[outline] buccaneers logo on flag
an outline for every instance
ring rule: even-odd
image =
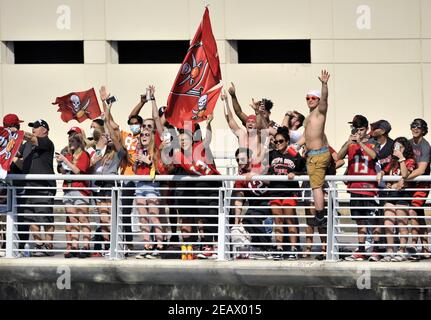
[[[186,121],[199,122],[205,120],[207,116],[213,112],[216,103],[221,91],[221,87],[215,88],[219,85],[221,78],[220,64],[217,50],[217,46],[212,31],[208,8],[206,8],[202,21],[196,33],[177,76],[170,93],[165,114],[166,119],[169,123],[178,128],[183,128]]]
[[[0,127],[0,178],[3,179],[5,178],[12,162],[23,140],[24,135],[24,131],[17,131],[13,132],[9,129],[4,127]]]
[[[76,92],[70,93],[62,97],[57,97],[53,105],[58,105],[59,107],[58,112],[61,112],[61,118],[64,122],[68,122],[73,119],[78,121],[80,123],[87,119],[94,119],[100,116],[101,112],[99,104],[95,93],[94,88],[88,90],[83,92]]]

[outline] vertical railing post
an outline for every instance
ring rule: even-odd
[[[18,235],[16,232],[17,230],[16,223],[18,219],[17,210],[16,188],[12,187],[7,189],[7,205],[6,228],[6,258],[14,258],[18,256],[17,252],[13,250],[18,249],[18,242],[13,240],[18,240]]]
[[[110,260],[116,260],[120,258],[119,251],[120,250],[119,245],[118,236],[119,232],[119,221],[123,221],[118,216],[118,201],[119,191],[118,187],[111,188],[111,213],[110,236]]]
[[[327,250],[326,261],[336,261],[338,258],[337,247],[335,235],[336,231],[335,230],[337,210],[336,209],[336,197],[337,199],[336,182],[334,181],[329,181],[329,187],[330,189],[328,193],[327,220]]]
[[[225,261],[226,259],[226,230],[227,226],[226,219],[226,208],[224,204],[224,195],[225,189],[224,184],[219,190],[219,197],[218,202],[219,206],[218,223],[218,246],[217,257],[218,261]]]

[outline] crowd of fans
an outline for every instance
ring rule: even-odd
[[[298,111],[287,111],[280,124],[270,117],[273,103],[270,99],[252,100],[252,115],[245,114],[240,104],[235,87],[232,83],[227,92],[221,94],[227,123],[238,140],[238,148],[235,153],[239,174],[248,178],[235,183],[232,215],[235,216],[232,229],[242,228],[252,235],[251,242],[256,253],[251,257],[294,260],[311,255],[315,228],[320,234],[322,246],[318,259],[324,259],[326,223],[315,219],[311,191],[300,193],[299,188],[310,190],[310,184],[297,182],[293,178],[297,175],[307,175],[307,146],[300,142],[303,137],[306,117]],[[333,174],[347,162],[346,175],[376,175],[376,181],[347,182],[350,196],[351,215],[358,225],[358,248],[345,260],[400,261],[418,258],[415,247],[421,242],[422,252],[428,253],[428,229],[419,227],[425,225],[424,207],[429,187],[428,183],[409,181],[416,177],[430,174],[430,146],[424,137],[428,131],[427,123],[422,119],[414,119],[410,125],[411,137],[390,138],[391,124],[383,119],[370,124],[364,115],[356,115],[350,123],[351,130],[346,142],[338,152],[328,145],[331,158],[325,174]],[[11,173],[40,174],[60,174],[131,175],[151,176],[168,174],[181,175],[219,175],[210,148],[213,116],[207,116],[204,136],[198,123],[189,129],[176,129],[166,121],[164,113],[167,108],[157,106],[154,87],[150,86],[126,119],[130,130],[121,130],[111,113],[112,105],[105,102],[110,96],[104,86],[100,90],[100,98],[103,103],[103,117],[93,120],[87,134],[82,127],[72,127],[67,133],[67,144],[58,154],[49,136],[49,124],[40,119],[29,124],[33,132],[25,132],[25,140],[11,166]],[[133,238],[131,218],[133,203],[137,206],[142,226],[144,249],[136,258],[158,258],[166,247],[166,221],[175,221],[170,218],[163,218],[164,209],[156,205],[173,205],[181,219],[182,243],[203,243],[192,248],[200,252],[192,258],[214,258],[217,239],[217,226],[219,182],[211,181],[162,183],[151,181],[123,181],[122,188],[125,241],[133,251]],[[66,259],[77,256],[84,258],[100,254],[91,252],[92,232],[88,215],[91,202],[98,204],[101,226],[97,229],[99,240],[105,241],[104,250],[109,249],[110,197],[115,181],[98,180],[92,181],[65,180],[63,201],[66,214]],[[40,189],[25,189],[18,203],[26,204],[19,219],[19,225],[21,250],[29,237],[29,229],[36,243],[37,255],[52,255],[54,225],[53,206],[56,182],[45,181],[26,181],[25,185]],[[299,232],[296,206],[299,202],[308,205],[305,233],[307,246],[297,246]],[[21,119],[13,114],[4,116],[3,125],[11,130],[20,130]],[[252,216],[273,216],[273,245],[258,245],[270,242],[264,222],[265,218],[247,217]],[[313,90],[305,94],[308,107],[319,105],[321,91]],[[265,174],[288,177],[283,181],[256,181],[252,176]],[[143,106],[150,101],[152,117],[144,119],[139,115]],[[370,229],[373,237],[372,254],[366,254],[366,239]],[[383,175],[402,176],[398,182],[382,183]],[[179,243],[175,225],[171,230],[170,242]],[[13,181],[16,186],[24,186],[24,181]],[[230,109],[229,99],[239,123]],[[411,233],[411,246],[406,245]],[[380,224],[385,227],[367,227]],[[58,168],[53,167],[53,157]],[[266,251],[276,251],[271,256]],[[286,245],[285,233],[290,244]],[[379,198],[393,198],[378,201]],[[395,244],[401,244],[397,250]]]

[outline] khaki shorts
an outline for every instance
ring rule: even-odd
[[[331,155],[329,151],[320,154],[314,155],[308,155],[306,164],[307,170],[310,180],[310,185],[312,189],[315,189],[323,187],[326,173],[328,167],[330,163]]]

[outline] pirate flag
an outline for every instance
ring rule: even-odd
[[[189,49],[177,75],[169,96],[165,113],[166,120],[172,125],[178,128],[184,128],[185,122],[191,122],[191,128],[197,122],[205,120],[208,115],[212,113],[221,90],[221,86],[214,88],[220,84],[221,77],[220,64],[217,50],[217,46],[212,31],[208,8],[206,8],[202,21],[190,45]]]
[[[17,131],[13,132],[8,128],[4,127],[0,127],[0,179],[5,179],[6,176],[12,162],[22,143],[24,135],[24,131]]]
[[[100,116],[101,112],[99,104],[93,87],[89,90],[81,92],[73,92],[66,95],[62,97],[57,97],[53,105],[58,105],[59,107],[58,112],[61,112],[61,119],[66,123],[73,119],[80,123],[87,119],[94,119]]]

